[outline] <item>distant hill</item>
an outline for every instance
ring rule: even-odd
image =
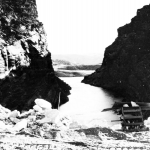
[[[82,65],[94,65],[101,64],[101,63],[103,59],[103,55],[101,54],[93,54],[89,55],[91,54],[85,55],[69,54],[52,54],[52,60],[57,60],[57,59],[59,60],[68,61],[74,64],[79,65],[79,64]]]
[[[52,60],[54,66],[57,65],[70,65],[72,64],[68,61],[56,59],[54,60]]]
[[[60,69],[71,70],[94,70],[98,69],[101,65],[99,64],[97,65],[82,65],[70,66],[66,66],[62,68],[58,68]]]
[[[88,75],[83,73],[77,72],[71,72],[59,71],[55,71],[55,75],[59,77],[82,77],[86,75]]]
[[[55,59],[57,60],[52,60],[53,64],[53,67],[55,71],[56,76],[61,77],[78,77],[85,76],[89,74],[91,74],[91,72],[89,71],[95,70],[101,66],[101,64],[93,65],[87,65],[75,64],[71,62],[63,60]]]
[[[57,70],[95,70],[101,66],[101,64],[89,65],[74,64],[74,63],[68,61],[56,59],[57,60],[52,60],[54,69]]]

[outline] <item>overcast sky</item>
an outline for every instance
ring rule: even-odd
[[[130,22],[131,18],[135,16],[137,9],[141,8],[145,5],[149,4],[150,0],[36,0],[38,9],[39,17],[40,21],[42,21],[47,32],[49,49],[52,54],[77,54],[98,53],[103,54],[104,50],[108,46],[114,41],[117,36],[117,28],[126,24]]]

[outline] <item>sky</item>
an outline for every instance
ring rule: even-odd
[[[39,20],[43,22],[47,34],[48,44],[48,48],[52,54],[83,54],[81,55],[90,54],[103,54],[107,46],[111,45],[117,36],[117,29],[122,26],[130,22],[132,18],[136,15],[137,9],[141,8],[145,5],[150,4],[150,0],[36,0],[38,10]]]

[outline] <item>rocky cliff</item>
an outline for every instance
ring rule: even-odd
[[[130,23],[123,26],[118,29],[118,36],[112,44],[106,48],[103,61],[102,66],[98,69],[92,74],[84,78],[83,82],[106,89],[114,93],[115,95],[123,97],[127,101],[131,101],[129,100],[135,101],[150,102],[150,4],[137,11],[137,15],[132,19]]]
[[[34,100],[37,98],[42,98],[52,103],[52,108],[58,108],[58,103],[59,95],[60,93],[60,106],[68,101],[68,97],[67,97],[70,93],[69,91],[71,90],[70,86],[65,83],[57,77],[55,75],[53,68],[51,59],[51,55],[47,47],[46,34],[44,31],[43,24],[38,21],[38,15],[36,5],[36,0],[1,0],[0,3],[0,79],[0,103],[4,106],[12,110],[14,109],[23,110],[31,108],[34,104]]]

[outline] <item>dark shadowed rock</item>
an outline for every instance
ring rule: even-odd
[[[53,108],[57,108],[58,106],[59,93],[61,92],[60,99],[60,106],[68,101],[68,96],[70,93],[69,91],[71,90],[70,86],[65,83],[56,76],[52,66],[51,55],[48,49],[47,44],[46,35],[42,23],[38,21],[37,16],[37,11],[36,4],[35,0],[4,0],[0,2],[0,79],[0,103],[4,106],[12,110],[27,110],[33,107],[35,98],[41,98],[51,102]]]
[[[139,101],[150,102],[150,4],[137,11],[137,15],[132,19],[130,23],[118,29],[118,36],[112,44],[106,48],[103,61],[102,66],[98,69],[92,74],[88,76],[86,76],[82,82],[86,83],[106,89],[114,93],[115,95],[123,97],[126,101]]]

